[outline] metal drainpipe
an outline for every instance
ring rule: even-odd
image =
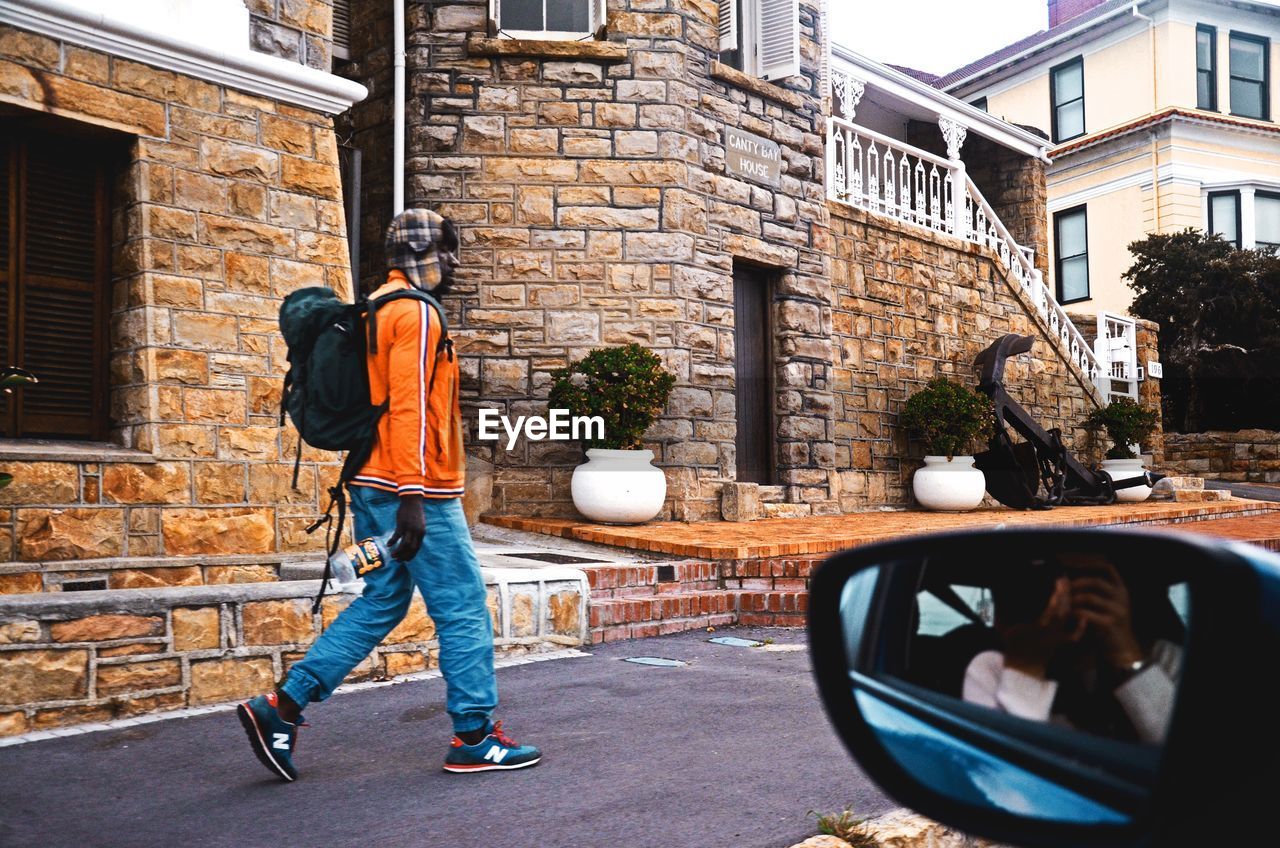
[[[1146,21],[1148,25],[1149,49],[1151,60],[1152,99],[1150,112],[1152,116],[1158,111],[1158,67],[1154,26],[1154,19],[1138,11],[1138,5],[1136,1],[1130,8],[1133,17]],[[1161,220],[1158,163],[1158,145],[1156,132],[1154,128],[1150,131],[1151,145],[1151,167],[1153,182],[1153,232],[1161,232]]]
[[[392,172],[393,214],[399,214],[404,208],[405,132],[405,73],[406,61],[405,38],[405,0],[393,0],[393,151]]]
[[[1138,11],[1138,5],[1136,1],[1131,8],[1132,17],[1147,21],[1149,40],[1149,50],[1151,61],[1152,94],[1151,115],[1158,110],[1158,73],[1154,27],[1154,19]]]
[[[1161,219],[1158,162],[1158,155],[1157,132],[1153,128],[1150,132],[1151,144],[1151,164],[1153,183],[1153,232],[1159,233],[1161,229]]]

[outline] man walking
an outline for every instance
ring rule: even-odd
[[[371,455],[348,487],[357,538],[377,537],[394,530],[387,547],[394,559],[364,575],[364,592],[337,617],[275,691],[240,704],[237,711],[258,760],[287,782],[298,776],[291,758],[305,705],[325,699],[406,615],[416,584],[436,625],[448,710],[455,732],[443,769],[461,773],[536,766],[542,754],[534,747],[517,745],[490,717],[497,704],[492,627],[485,590],[460,500],[464,492],[465,469],[458,387],[460,371],[437,310],[423,299],[405,297],[390,301],[377,310],[367,355],[371,404],[388,406],[378,423]],[[449,291],[458,262],[458,234],[452,222],[427,209],[409,209],[396,216],[385,233],[389,277],[369,300],[411,287],[438,297]]]

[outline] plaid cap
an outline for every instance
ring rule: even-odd
[[[411,208],[403,211],[394,218],[388,226],[385,236],[385,249],[388,268],[401,270],[408,278],[411,284],[424,291],[431,291],[440,284],[442,277],[440,262],[439,246],[444,238],[444,217],[429,209]]]

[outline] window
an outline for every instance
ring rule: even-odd
[[[1255,208],[1254,212],[1255,228],[1255,243],[1257,248],[1275,251],[1280,249],[1280,194],[1258,191],[1255,195]]]
[[[491,0],[493,17],[497,24],[500,34],[520,38],[551,39],[584,39],[589,37],[605,22],[605,0]]]
[[[796,75],[800,70],[799,0],[719,0],[719,49],[721,63],[770,81]]]
[[[1084,134],[1085,130],[1083,65],[1082,57],[1077,58],[1051,69],[1050,74],[1052,113],[1052,138],[1055,143],[1066,141]]]
[[[1197,109],[1217,111],[1216,28],[1203,24],[1196,27],[1197,99]]]
[[[1265,38],[1232,32],[1229,42],[1230,98],[1231,113],[1238,116],[1265,120],[1269,120],[1269,98],[1268,94],[1269,78],[1269,40]]]
[[[1239,191],[1222,191],[1208,193],[1208,231],[1212,234],[1220,235],[1223,239],[1239,248],[1242,244],[1241,237],[1241,208]]]
[[[30,132],[9,122],[0,123],[0,362],[31,370],[41,382],[0,399],[0,434],[10,437],[42,437],[101,440],[107,436],[107,311],[109,307],[109,221],[106,164],[93,152],[102,146],[95,141]]]
[[[971,103],[972,106],[984,112],[989,112],[988,103],[988,98],[984,96],[979,98]]]
[[[1087,217],[1085,205],[1057,213],[1054,217],[1055,263],[1058,302],[1063,304],[1090,299],[1088,258]]]

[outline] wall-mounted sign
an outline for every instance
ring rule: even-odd
[[[1158,379],[1162,378],[1162,363],[1149,360],[1147,363],[1146,372],[1148,377]]]
[[[732,127],[726,127],[724,131],[724,139],[726,151],[726,167],[729,174],[774,187],[779,187],[781,172],[781,148],[776,142]]]

